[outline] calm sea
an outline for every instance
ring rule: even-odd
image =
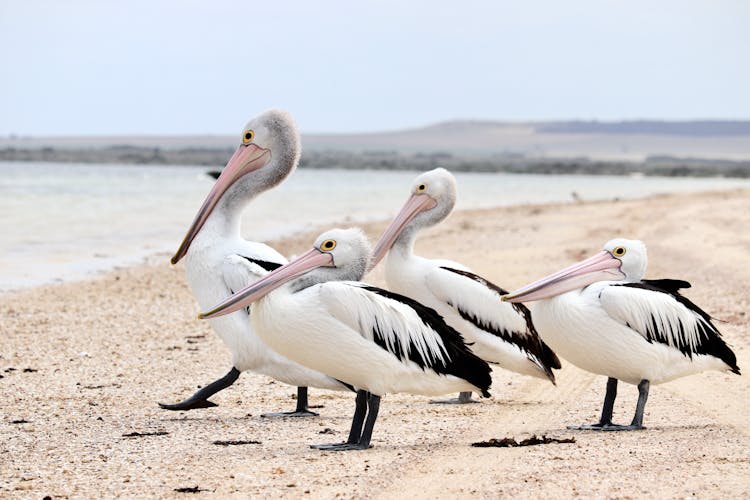
[[[152,166],[34,163],[0,163],[0,292],[44,283],[82,278],[93,273],[139,262],[151,255],[175,250],[213,181],[205,174],[206,168],[189,166]],[[243,234],[250,239],[262,241],[305,229],[338,222],[354,223],[393,217],[405,200],[410,185],[417,172],[331,170],[298,170],[280,187],[261,196],[248,209],[243,221]],[[573,191],[583,200],[642,197],[658,193],[726,189],[750,186],[748,180],[643,177],[577,176],[460,173],[456,175],[459,188],[459,209],[521,204],[572,201]]]

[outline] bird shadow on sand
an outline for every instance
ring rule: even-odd
[[[541,406],[550,404],[550,401],[542,401],[538,400],[530,401],[525,401],[510,399],[499,399],[495,398],[487,401],[479,400],[480,403],[484,403],[492,405],[499,405],[509,407],[526,407]]]
[[[196,416],[177,416],[159,419],[162,421],[171,422],[200,423],[224,423],[228,421],[244,422],[260,418],[249,414],[240,417],[224,416]]]

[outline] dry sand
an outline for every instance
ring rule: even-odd
[[[720,326],[746,376],[707,372],[653,388],[644,419],[649,430],[626,433],[597,433],[566,430],[566,426],[597,420],[606,380],[565,364],[555,385],[495,369],[492,399],[473,405],[445,407],[427,404],[427,398],[395,394],[384,398],[370,451],[326,454],[307,445],[345,439],[353,406],[353,396],[311,389],[311,404],[320,405],[318,418],[269,420],[260,417],[261,412],[293,408],[294,388],[246,372],[232,388],[213,397],[220,407],[183,413],[162,411],[155,402],[175,402],[228,370],[230,355],[206,323],[194,319],[197,308],[186,285],[182,265],[171,269],[166,258],[134,268],[118,270],[89,281],[56,285],[0,295],[0,497],[183,497],[176,489],[198,486],[198,496],[435,497],[470,496],[507,497],[750,497],[750,376],[750,313],[750,191],[662,196],[644,200],[506,208],[458,213],[420,239],[417,250],[423,255],[453,258],[508,289],[521,285],[596,251],[609,237],[624,236],[646,240],[650,255],[649,277],[683,278],[695,285],[686,294],[722,322]],[[575,444],[552,444],[521,448],[471,448],[471,442],[502,437],[524,438],[532,434],[576,438]],[[615,420],[629,422],[635,405],[636,388],[621,384]],[[306,250],[315,235],[307,234],[273,243],[285,254]],[[219,446],[217,440],[259,441],[255,444]],[[160,436],[122,437],[131,432],[166,432]],[[385,224],[366,227],[373,238]],[[378,269],[369,281],[383,284]]]

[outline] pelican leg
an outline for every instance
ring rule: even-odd
[[[347,440],[347,444],[353,444],[358,442],[361,435],[362,428],[364,423],[367,412],[367,405],[369,397],[369,393],[363,390],[358,390],[356,397],[356,405],[349,436]]]
[[[639,396],[634,417],[630,425],[618,425],[610,424],[609,426],[605,426],[602,430],[609,431],[618,431],[641,430],[646,428],[642,425],[645,406],[648,396],[650,386],[650,382],[644,379],[638,384]]]
[[[607,385],[607,394],[606,394],[601,418],[598,424],[569,427],[569,429],[584,430],[616,431],[640,430],[646,428],[642,426],[643,414],[648,395],[650,384],[649,380],[643,380],[638,384],[639,396],[634,417],[630,425],[621,425],[613,424],[611,420],[612,418],[613,408],[617,387],[617,379],[609,377]]]
[[[460,392],[458,398],[455,398],[443,400],[431,400],[429,404],[460,404],[475,403],[479,403],[479,401],[472,399],[472,394],[471,390],[466,392]]]
[[[347,442],[315,445],[311,445],[311,448],[326,451],[342,451],[366,449],[370,447],[370,441],[374,424],[378,414],[380,397],[371,394],[363,390],[357,391],[356,406],[351,428]],[[362,430],[364,424],[364,433]]]
[[[618,380],[609,376],[607,383],[606,392],[601,415],[600,420],[597,424],[592,424],[576,426],[569,426],[566,428],[573,430],[608,430],[621,427],[612,423],[612,420],[614,404],[617,394],[617,390]]]
[[[367,449],[371,447],[370,443],[374,425],[379,413],[380,396],[368,393],[368,412],[367,417],[362,435],[359,441],[359,447],[355,449]]]
[[[284,417],[303,417],[318,416],[318,413],[313,412],[308,409],[308,387],[297,387],[297,397],[296,410],[289,412],[281,412],[261,414],[261,417],[267,418]]]
[[[233,366],[232,368],[226,375],[219,379],[202,388],[188,398],[176,404],[168,404],[158,403],[162,409],[177,411],[184,411],[196,409],[213,407],[219,405],[207,400],[214,394],[232,385],[238,378],[241,372]]]
[[[634,417],[629,427],[633,430],[644,429],[643,422],[643,415],[649,392],[650,386],[650,382],[647,380],[643,380],[638,384],[639,396]]]

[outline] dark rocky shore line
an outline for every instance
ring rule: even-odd
[[[606,161],[587,158],[537,158],[520,155],[464,155],[449,153],[412,153],[387,151],[304,150],[300,163],[300,168],[332,168],[388,170],[424,170],[439,167],[461,172],[499,172],[544,174],[641,175],[750,178],[750,161],[684,158],[669,156],[652,156],[643,161]],[[8,147],[0,150],[0,161],[58,162],[157,165],[202,165],[216,168],[223,165],[233,152],[232,148],[190,148],[168,149],[133,146],[112,146],[92,149],[55,148],[47,147],[34,149]]]

